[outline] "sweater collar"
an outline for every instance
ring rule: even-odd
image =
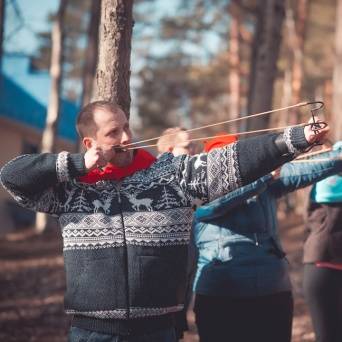
[[[142,149],[138,149],[134,156],[131,164],[126,167],[122,168],[112,164],[108,164],[102,171],[99,169],[94,169],[84,176],[78,178],[80,182],[89,183],[95,183],[102,180],[120,180],[126,177],[130,176],[136,172],[148,168],[155,162],[156,158],[147,151]]]

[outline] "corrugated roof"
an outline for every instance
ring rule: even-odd
[[[41,130],[45,127],[45,122],[47,110],[47,105],[49,97],[50,81],[49,73],[43,72],[31,72],[29,67],[30,57],[23,55],[5,55],[3,62],[3,72],[0,83],[0,115],[5,117]],[[58,126],[58,135],[63,138],[76,141],[77,135],[75,127],[76,118],[78,109],[76,105],[70,101],[63,99],[61,101],[61,114]]]

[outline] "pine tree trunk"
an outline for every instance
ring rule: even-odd
[[[298,7],[297,8],[298,17],[294,29],[293,36],[294,34],[294,43],[293,50],[294,56],[293,60],[292,77],[292,104],[295,104],[301,102],[301,93],[303,78],[303,57],[304,43],[305,29],[307,9],[307,0],[298,0],[297,3]],[[295,124],[299,122],[300,118],[296,111],[294,109],[291,113],[289,124]]]
[[[101,4],[102,0],[98,0],[96,1],[92,1],[90,11],[90,17],[88,29],[88,42],[87,47],[85,53],[85,60],[83,72],[82,84],[81,107],[83,107],[91,101],[94,87],[95,77],[98,55],[99,31],[99,27],[101,15]],[[81,151],[84,149],[82,141],[79,138],[76,144],[76,151]]]
[[[51,63],[50,67],[51,85],[50,95],[46,120],[46,125],[43,133],[41,149],[42,153],[49,152],[54,152],[56,143],[60,104],[63,61],[63,39],[64,41],[63,26],[64,16],[68,0],[60,0],[60,2],[56,20],[52,29],[52,40]],[[41,232],[45,230],[47,226],[47,215],[40,213],[38,213],[36,217],[36,231]]]
[[[240,113],[240,69],[239,64],[240,60],[239,55],[239,32],[240,22],[238,10],[234,4],[232,4],[231,11],[231,16],[229,36],[230,36],[229,43],[229,60],[230,64],[229,77],[229,86],[230,90],[229,97],[229,118],[234,119],[238,117]]]
[[[256,30],[253,43],[252,52],[252,57],[250,83],[248,105],[248,114],[256,113],[272,109],[273,87],[277,72],[277,62],[280,48],[282,27],[285,11],[284,0],[258,0],[257,7],[257,17]],[[267,128],[269,121],[269,116],[264,116],[260,118],[248,120],[247,127],[249,130],[256,129]]]
[[[338,0],[337,3],[336,20],[335,43],[335,62],[333,76],[333,101],[332,116],[331,122],[335,124],[333,125],[334,129],[333,134],[335,140],[342,140],[342,0]]]
[[[292,73],[291,66],[287,64],[285,71],[284,70],[283,89],[281,101],[281,107],[287,107],[291,105],[292,99]],[[281,126],[285,126],[289,124],[290,118],[290,111],[288,110],[282,113],[277,121],[278,125]]]
[[[0,75],[1,77],[2,66],[3,48],[4,35],[5,19],[5,0],[0,0]]]
[[[96,77],[95,100],[107,100],[114,101],[120,105],[128,117],[130,112],[130,61],[131,48],[132,28],[133,24],[132,15],[133,0],[103,0],[101,12],[100,37],[99,56]]]
[[[304,42],[306,21],[307,7],[307,0],[298,0],[298,9],[297,11],[298,15],[296,29],[297,45],[294,58],[293,75],[293,99],[294,103],[300,102],[301,98],[301,93],[300,95],[302,85],[303,75],[303,56]]]
[[[88,31],[88,42],[86,51],[85,56],[85,61],[83,73],[83,80],[82,95],[81,99],[82,107],[89,103],[91,100],[93,89],[95,73],[96,73],[97,58],[98,56],[99,26],[101,14],[101,0],[93,1],[92,0],[90,12],[90,17]]]
[[[329,121],[330,123],[331,119],[332,108],[333,92],[333,82],[332,78],[329,78],[325,80],[323,90],[324,109],[324,113],[327,115],[322,117],[324,118],[324,119]]]
[[[51,86],[50,95],[46,120],[46,125],[43,134],[41,152],[53,152],[55,146],[57,133],[57,127],[59,115],[61,86],[63,62],[63,42],[64,38],[63,27],[64,14],[68,0],[60,0],[59,8],[56,20],[53,25],[52,32],[52,38],[51,61],[50,69],[51,81]]]

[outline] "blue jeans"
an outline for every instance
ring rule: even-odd
[[[177,341],[174,328],[170,328],[168,329],[146,334],[141,335],[137,336],[127,336],[113,335],[109,335],[87,330],[82,329],[75,327],[71,327],[68,338],[68,342],[175,342]]]

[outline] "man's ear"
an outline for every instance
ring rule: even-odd
[[[94,143],[94,139],[90,137],[84,137],[82,140],[84,147],[88,150],[92,147]]]

